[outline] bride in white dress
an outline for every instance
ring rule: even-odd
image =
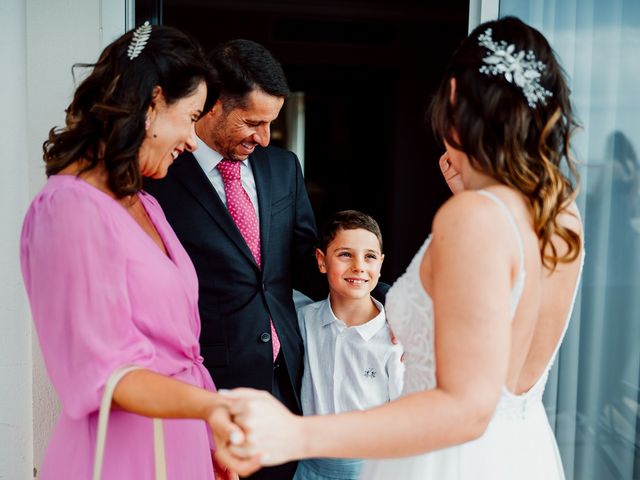
[[[541,400],[547,376],[567,327],[582,267],[582,226],[574,201],[576,190],[564,171],[577,175],[569,156],[569,139],[574,125],[568,89],[561,69],[547,41],[540,33],[513,17],[478,26],[455,53],[432,107],[433,130],[444,140],[447,152],[440,161],[449,184],[457,193],[441,207],[434,220],[431,234],[388,294],[386,304],[388,321],[405,349],[405,386],[402,398],[372,410],[322,417],[294,417],[266,393],[243,389],[229,393],[235,399],[229,415],[246,433],[244,440],[236,430],[234,444],[218,445],[219,459],[244,474],[264,464],[280,463],[296,458],[331,456],[379,458],[366,463],[360,478],[367,480],[532,479],[564,479],[561,458]]]

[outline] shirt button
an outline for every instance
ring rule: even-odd
[[[266,343],[270,342],[271,338],[271,337],[270,333],[265,332],[261,334],[259,338],[261,342]]]

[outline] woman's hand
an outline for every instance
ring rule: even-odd
[[[302,418],[292,414],[277,400],[267,392],[244,388],[239,388],[223,394],[232,401],[229,409],[233,420],[244,432],[246,441],[231,442],[229,446],[229,452],[239,460],[246,462],[258,455],[262,466],[277,465],[303,456],[305,440],[302,430]],[[237,469],[232,465],[228,465],[243,475],[250,472]]]
[[[216,480],[239,480],[239,477],[237,473],[233,472],[220,463],[217,458],[212,451],[212,458],[214,471]]]
[[[450,161],[448,152],[444,151],[446,152],[440,157],[439,161],[439,165],[442,173],[446,182],[453,194],[456,194],[464,190],[464,186],[462,180],[461,173],[454,169]]]
[[[214,471],[217,479],[226,480],[236,480],[239,478],[236,472],[245,475],[255,472],[261,467],[260,458],[256,455],[249,453],[240,457],[235,456],[229,451],[229,447],[233,444],[239,445],[246,443],[246,438],[244,433],[240,427],[234,423],[229,408],[232,401],[218,392],[218,397],[222,399],[211,411],[207,419],[210,428],[213,436],[216,447],[215,454],[213,458]]]

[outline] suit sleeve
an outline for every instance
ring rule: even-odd
[[[371,293],[374,298],[384,305],[386,300],[386,296],[389,289],[390,289],[390,285],[383,282],[378,282],[378,283]]]
[[[319,272],[315,256],[315,251],[318,241],[315,218],[307,193],[298,158],[293,154],[295,162],[295,216],[294,223],[292,260],[293,270],[293,288],[297,290],[316,301],[326,298],[328,291],[327,279]]]

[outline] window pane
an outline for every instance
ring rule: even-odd
[[[640,158],[640,3],[636,0],[583,1],[571,0],[548,0],[532,2],[525,0],[500,0],[500,16],[515,15],[543,32],[556,51],[569,76],[575,110],[584,128],[575,135],[574,152],[581,166],[582,188],[579,203],[585,222],[586,260],[581,292],[577,302],[569,331],[549,384],[545,400],[558,440],[568,479],[640,479],[640,388]]]

